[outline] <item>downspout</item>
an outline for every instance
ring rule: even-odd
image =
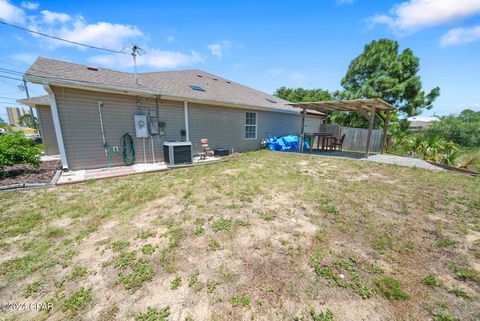
[[[188,102],[186,101],[184,101],[184,120],[185,124],[186,140],[187,142],[190,141],[189,130],[189,121],[188,106]]]
[[[49,85],[44,85],[44,90],[48,93],[48,97],[51,109],[52,117],[54,125],[55,132],[59,149],[62,166],[62,169],[67,170],[69,168],[67,160],[66,154],[63,137],[59,115],[55,97],[54,93],[52,89]]]

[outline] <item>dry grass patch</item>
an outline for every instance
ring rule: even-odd
[[[9,303],[30,300],[54,303],[51,311],[24,311],[8,312],[8,319],[84,319],[191,320],[340,320],[347,319],[392,320],[396,319],[475,320],[480,313],[479,241],[480,237],[480,180],[447,172],[437,172],[357,161],[261,151],[234,156],[227,162],[166,172],[123,177],[49,189],[0,194],[0,297]]]

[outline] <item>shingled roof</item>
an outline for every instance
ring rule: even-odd
[[[299,113],[298,109],[288,106],[288,101],[279,98],[198,69],[190,70],[138,73],[138,87],[135,83],[134,74],[107,69],[87,66],[68,62],[39,57],[26,72],[25,78],[30,81],[38,83],[59,83],[97,88],[107,88],[115,87],[133,92],[137,91],[148,92],[156,95],[201,101],[233,104],[234,105],[258,107],[275,110]],[[190,86],[200,86],[204,91],[194,90]]]

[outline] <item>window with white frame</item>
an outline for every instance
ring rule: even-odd
[[[246,112],[245,125],[245,139],[256,139],[257,137],[257,113],[255,112]]]

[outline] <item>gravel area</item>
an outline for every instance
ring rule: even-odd
[[[18,164],[19,165],[10,166],[0,171],[0,186],[5,186],[14,184],[33,183],[46,183],[50,182],[53,178],[57,170],[62,168],[61,167],[60,161],[46,161],[42,162],[39,168],[34,168],[30,166]]]
[[[414,158],[406,157],[391,155],[383,155],[380,154],[376,155],[372,155],[368,157],[369,162],[370,161],[382,163],[391,164],[409,167],[414,167],[435,170],[444,170],[441,168],[433,165],[423,160]]]

